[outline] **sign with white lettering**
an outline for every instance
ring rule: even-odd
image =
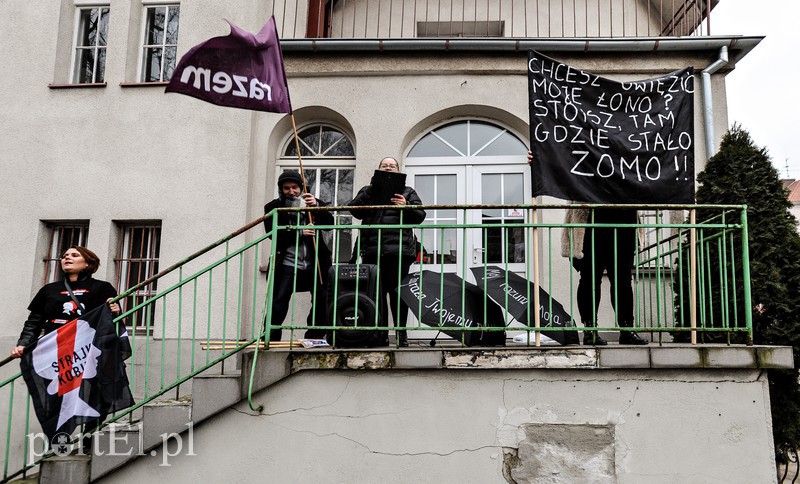
[[[593,203],[694,203],[694,75],[691,67],[658,78],[626,82],[609,80],[530,51],[528,64],[530,132],[534,160],[532,164],[533,196],[548,195],[566,200]]]
[[[181,59],[173,74],[165,92],[175,92],[191,96],[214,104],[252,110],[285,113],[292,113],[282,55],[274,18],[273,16],[258,34],[249,33],[230,23],[231,32],[228,36],[212,38],[190,49]]]

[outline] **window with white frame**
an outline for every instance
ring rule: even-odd
[[[119,223],[120,235],[115,261],[118,275],[117,286],[119,292],[121,293],[135,286],[158,273],[160,250],[161,226],[160,221],[146,222],[125,222]],[[125,299],[124,308],[132,308],[138,304],[155,295],[157,291],[157,283],[153,282],[137,290]],[[152,321],[154,306],[150,305],[128,317],[127,324],[136,327],[146,328]]]
[[[141,82],[164,82],[169,81],[176,66],[178,34],[179,28],[180,6],[176,4],[168,5],[145,5],[143,44],[142,42],[141,73]]]
[[[313,124],[305,127],[298,132],[298,141],[292,135],[286,143],[277,167],[277,176],[285,170],[298,170],[297,147],[298,143],[304,164],[304,173],[309,193],[332,206],[340,206],[349,202],[354,196],[353,185],[354,181],[355,149],[349,137],[336,127],[323,124]],[[352,250],[353,235],[351,230],[342,230],[334,233],[330,245],[336,261],[348,261]],[[352,224],[352,216],[346,212],[335,212],[334,216],[337,225],[344,225],[348,226]]]
[[[107,38],[110,10],[108,6],[77,8],[76,33],[75,40],[72,82],[76,84],[99,83],[104,82],[104,74],[106,59]]]
[[[60,277],[60,264],[62,255],[70,246],[86,246],[88,238],[89,225],[89,221],[61,221],[57,222],[44,222],[49,236],[47,251],[43,258],[44,266],[44,285],[55,281]]]

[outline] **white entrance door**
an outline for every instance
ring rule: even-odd
[[[420,139],[409,152],[404,161],[408,184],[416,189],[424,205],[446,205],[455,204],[463,206],[492,205],[496,207],[464,209],[429,209],[422,229],[417,231],[417,236],[425,249],[424,264],[412,266],[412,271],[427,270],[455,273],[471,282],[475,282],[470,268],[495,265],[524,274],[528,240],[524,229],[512,226],[524,223],[527,215],[523,209],[495,206],[503,204],[526,204],[531,198],[530,176],[526,158],[527,148],[518,137],[505,128],[483,121],[466,120],[453,122],[434,129]],[[416,338],[432,338],[438,335],[435,331],[414,331],[408,336]],[[444,227],[453,224],[468,225],[489,225],[488,227],[452,228]],[[417,325],[412,316],[411,325]],[[512,224],[505,228],[499,224]]]
[[[425,249],[425,269],[456,273],[463,277],[466,268],[466,280],[472,280],[469,268],[487,265],[497,265],[516,272],[524,272],[528,248],[526,230],[521,226],[517,228],[512,226],[525,223],[528,211],[518,208],[485,207],[480,209],[445,209],[429,210],[422,229],[416,234]],[[413,166],[406,169],[409,182],[416,190],[425,205],[518,205],[527,203],[526,196],[531,193],[530,180],[527,166],[516,164],[507,165]],[[453,224],[476,225],[481,224],[489,227],[460,229],[438,227]]]

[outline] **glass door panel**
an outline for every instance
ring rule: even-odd
[[[526,211],[520,208],[496,207],[498,205],[526,204],[525,194],[530,192],[529,179],[525,174],[524,169],[510,166],[499,167],[473,167],[471,171],[473,178],[473,189],[476,199],[473,203],[487,205],[477,213],[474,222],[486,225],[497,225],[497,227],[488,227],[481,229],[478,237],[472,237],[472,265],[492,264],[505,267],[507,263],[512,271],[522,271],[527,258],[527,243],[526,230],[522,227],[517,228],[512,225],[525,223]]]
[[[448,272],[457,272],[460,265],[464,243],[463,234],[458,229],[445,227],[464,221],[464,214],[456,209],[441,209],[439,210],[428,210],[422,229],[416,231],[417,238],[424,248],[422,262],[426,269]],[[425,205],[452,205],[464,203],[464,190],[458,188],[465,186],[464,167],[445,166],[447,167],[410,167],[407,172],[410,181]]]

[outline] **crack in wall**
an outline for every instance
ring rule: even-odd
[[[309,434],[319,438],[338,438],[351,443],[363,449],[370,454],[394,457],[412,457],[427,456],[446,457],[464,453],[474,453],[489,449],[494,451],[499,447],[496,445],[485,445],[469,448],[454,449],[446,452],[436,451],[400,452],[394,452],[382,451],[373,449],[368,445],[355,439],[343,435],[337,432],[320,433],[309,430],[301,430],[295,429],[281,425],[276,426],[288,431],[300,434]]]
[[[337,404],[345,394],[349,388],[352,377],[347,376],[344,385],[332,401],[312,407],[297,407],[285,411],[268,413],[261,412],[257,413],[251,413],[246,411],[242,411],[232,407],[236,411],[242,414],[252,416],[272,416],[291,413],[301,410],[305,411],[309,411]],[[260,391],[266,391],[271,387],[268,387]]]

